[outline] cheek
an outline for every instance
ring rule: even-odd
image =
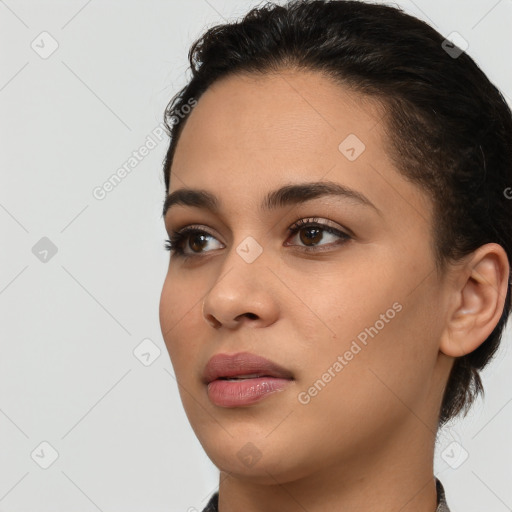
[[[184,373],[183,369],[191,365],[196,361],[199,350],[199,345],[196,340],[200,340],[199,331],[202,325],[201,318],[201,294],[187,283],[181,283],[179,279],[175,279],[168,275],[163,286],[160,299],[159,316],[162,333],[172,363],[176,373]]]
[[[384,408],[400,404],[398,397],[410,404],[421,398],[428,387],[425,383],[431,373],[436,361],[440,325],[436,325],[436,311],[433,305],[437,302],[434,285],[427,279],[417,286],[428,272],[428,265],[423,266],[416,261],[416,266],[400,261],[395,254],[388,258],[381,253],[378,266],[353,262],[351,272],[323,277],[319,286],[310,289],[314,292],[308,297],[308,304],[322,322],[318,323],[329,329],[331,336],[313,342],[307,349],[311,353],[301,386],[303,392],[317,381],[322,399],[327,404],[331,400],[349,403],[357,409],[357,403],[365,404],[378,397]],[[316,340],[309,336],[305,339]]]
[[[396,262],[386,256],[384,251],[373,250],[373,257],[369,258],[364,249],[355,248],[340,255],[340,261],[327,263],[322,270],[310,271],[306,268],[282,277],[301,300],[297,305],[307,316],[298,316],[298,310],[294,312],[296,320],[304,324],[307,317],[317,326],[316,333],[317,343],[319,337],[331,338],[334,347],[342,349],[356,336],[379,321],[379,328],[381,323],[380,316],[389,310],[388,317],[394,318],[396,312],[392,305],[400,299],[400,290],[392,276]],[[379,265],[372,264],[370,260],[379,261]],[[311,329],[310,335],[315,334]],[[309,335],[306,339],[313,339]]]
[[[380,313],[386,314],[388,303],[383,301],[384,308],[371,309],[368,304],[367,326],[359,330],[358,321],[351,327],[356,336],[347,335],[324,345],[320,355],[310,357],[308,371],[304,373],[297,391],[302,392],[300,404],[296,408],[297,427],[304,439],[304,444],[310,446],[313,453],[321,454],[318,461],[329,456],[319,438],[329,439],[331,447],[337,446],[348,456],[359,457],[370,446],[386,445],[386,436],[404,422],[415,421],[414,416],[423,417],[428,403],[427,399],[431,369],[435,361],[435,352],[423,345],[427,342],[424,326],[418,322],[415,305],[410,302],[400,301],[402,308],[394,307],[394,315],[389,313],[388,323],[378,322]],[[323,431],[323,436],[310,435],[319,431]]]

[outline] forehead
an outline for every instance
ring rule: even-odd
[[[423,209],[426,216],[430,205],[423,192],[400,175],[386,150],[390,144],[387,138],[383,107],[377,102],[333,81],[319,72],[289,71],[263,75],[250,74],[232,75],[215,82],[199,99],[184,127],[177,146],[171,171],[170,192],[183,187],[206,189],[227,200],[257,208],[266,192],[285,184],[327,180],[361,191],[380,209],[390,214],[403,215],[404,208]]]
[[[200,138],[205,151],[218,153],[229,149],[230,157],[250,154],[254,157],[277,156],[285,154],[289,157],[297,154],[297,161],[306,154],[327,152],[337,156],[338,145],[346,135],[352,133],[367,139],[373,128],[378,125],[382,116],[378,104],[337,84],[318,72],[282,71],[284,72],[262,75],[250,74],[232,75],[215,82],[200,98],[197,105],[191,114],[183,131],[179,145],[187,145],[183,139],[192,138],[193,146]],[[195,147],[200,154],[203,148]],[[371,138],[378,138],[378,132]]]

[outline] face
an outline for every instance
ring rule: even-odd
[[[179,386],[180,395],[191,426],[211,460],[223,471],[261,482],[290,481],[329,467],[354,469],[387,450],[398,450],[406,432],[416,432],[410,439],[431,438],[446,373],[441,364],[438,340],[443,327],[446,301],[442,282],[436,274],[431,243],[432,203],[422,191],[399,174],[387,151],[390,146],[379,106],[317,73],[289,71],[263,76],[231,76],[215,83],[202,95],[183,128],[172,165],[169,194],[184,189],[200,189],[216,197],[217,209],[181,201],[170,206],[164,218],[169,235],[192,225],[197,232],[186,234],[171,257],[160,301],[161,328]],[[213,355],[249,353],[266,358],[287,370],[292,380],[225,382],[216,389],[262,391],[252,403],[223,398],[203,381],[204,368]],[[265,201],[268,195],[284,186],[296,193],[282,194],[282,201]],[[331,193],[321,187],[307,188],[312,183],[331,186]]]

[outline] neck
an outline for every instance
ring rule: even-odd
[[[384,512],[394,511],[407,512],[435,512],[437,505],[437,497],[433,467],[433,458],[435,443],[435,434],[416,418],[405,431],[395,432],[388,442],[358,450],[350,457],[334,465],[304,468],[301,475],[296,478],[290,477],[290,473],[260,467],[258,478],[253,478],[249,475],[238,475],[221,471],[219,487],[219,512],[237,512],[241,510],[248,512],[294,512],[298,511],[319,512],[330,510],[338,512],[359,511]]]

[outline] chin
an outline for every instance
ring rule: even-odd
[[[250,480],[256,484],[267,485],[274,485],[278,483],[284,483],[302,478],[311,472],[311,464],[303,463],[307,459],[306,454],[301,455],[297,449],[300,444],[299,440],[293,443],[293,447],[288,446],[284,439],[273,433],[274,439],[269,439],[261,436],[261,429],[252,435],[248,433],[242,433],[238,428],[235,433],[227,427],[233,438],[219,427],[223,433],[220,438],[207,436],[203,439],[199,438],[205,452],[215,466],[221,471],[226,473],[235,478],[242,480]],[[289,434],[286,439],[293,442]]]

